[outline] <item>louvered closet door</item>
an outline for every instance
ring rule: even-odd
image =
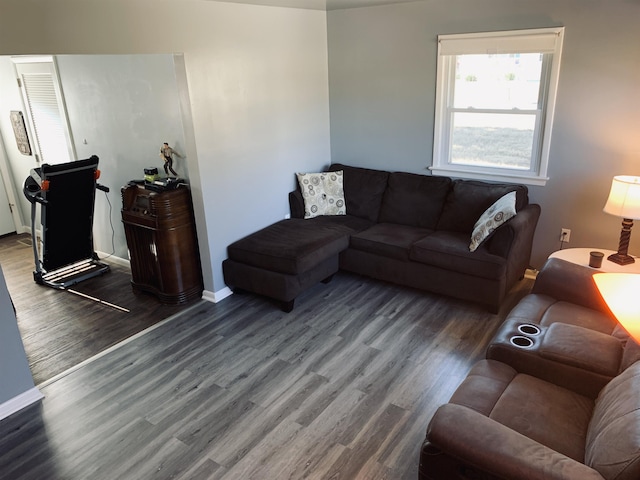
[[[33,145],[36,154],[36,158],[40,163],[56,164],[68,162],[74,160],[75,156],[67,121],[63,98],[53,60],[32,59],[26,58],[14,59],[17,74],[23,97]]]

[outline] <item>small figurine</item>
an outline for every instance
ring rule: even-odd
[[[173,154],[177,155],[178,157],[183,158],[180,154],[171,148],[167,142],[164,143],[160,150],[160,155],[164,161],[164,169],[166,174],[168,175],[170,170],[173,175],[177,177],[177,174],[172,167],[173,165]]]

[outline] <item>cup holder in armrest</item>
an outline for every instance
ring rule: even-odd
[[[532,336],[538,335],[541,333],[541,329],[536,325],[532,324],[522,324],[518,326],[518,330],[521,334],[526,335],[534,335]]]
[[[510,338],[510,343],[515,346],[521,348],[529,348],[533,346],[534,342],[531,338],[524,336],[517,335]]]

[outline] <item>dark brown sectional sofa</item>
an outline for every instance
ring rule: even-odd
[[[304,219],[304,200],[299,189],[290,193],[289,200],[292,218],[278,222],[235,242],[228,247],[228,258],[223,263],[224,280],[230,287],[267,296],[281,302],[284,311],[290,310],[296,297],[304,290],[321,281],[326,281],[340,269],[415,288],[483,304],[492,311],[497,311],[506,294],[518,279],[522,278],[529,264],[533,238],[540,212],[539,205],[529,203],[527,186],[512,184],[496,184],[471,180],[454,180],[450,178],[369,169],[333,163],[328,171],[343,171],[346,215],[326,216]],[[473,226],[483,212],[498,199],[509,192],[516,192],[516,215],[500,227],[473,253],[469,247]]]

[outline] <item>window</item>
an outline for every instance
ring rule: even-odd
[[[437,89],[433,163],[431,170],[436,174],[470,178],[520,182],[535,185],[546,184],[550,141],[564,27],[555,28],[475,34],[443,35],[438,37]]]

